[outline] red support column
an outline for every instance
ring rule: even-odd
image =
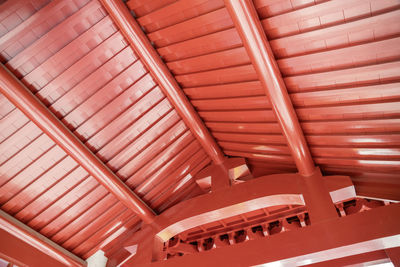
[[[236,27],[264,88],[270,99],[271,103],[289,146],[300,174],[304,176],[310,176],[316,170],[308,147],[300,125],[283,80],[268,41],[263,30],[257,14],[253,4],[250,0],[225,0],[225,4]]]
[[[16,78],[1,64],[0,71],[0,92],[4,95],[40,128],[57,144],[68,154],[73,158],[96,179],[110,192],[125,205],[140,217],[144,222],[149,223],[153,222],[155,215],[154,211],[152,210],[98,158],[73,134],[69,130],[54,114],[50,111]]]
[[[37,252],[40,252],[52,258],[64,266],[86,266],[86,262],[35,231],[27,226],[6,213],[0,210],[0,234],[2,229],[4,231],[8,234],[1,234],[0,237],[2,243],[7,245],[7,251],[2,251],[3,247],[1,245],[0,254],[7,253],[6,256],[11,256],[17,261],[31,266],[38,265],[38,259],[34,258]],[[12,246],[16,243],[9,239],[11,235],[19,240],[20,240],[29,245],[30,246],[24,247],[24,251],[16,251],[23,248]],[[32,251],[26,251],[27,249],[32,247]],[[42,262],[42,266],[46,266],[46,262]],[[9,250],[15,252],[10,255]],[[39,256],[43,260],[47,258]]]
[[[224,155],[220,148],[187,98],[165,64],[149,41],[139,25],[130,13],[122,0],[100,0],[127,40],[146,66],[163,91],[191,131],[195,136],[215,164],[221,164],[224,160]]]
[[[309,213],[310,220],[312,225],[318,223],[319,223],[339,217],[334,204],[333,204],[331,196],[327,187],[325,179],[333,179],[329,177],[324,178],[320,172],[318,168],[311,176],[302,179],[302,183],[300,183],[301,190],[307,209]]]

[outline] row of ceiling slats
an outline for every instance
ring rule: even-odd
[[[167,1],[162,3],[155,1],[128,1],[127,5],[137,17],[137,21],[143,28],[145,32],[192,103],[225,153],[230,156],[249,157],[261,156],[268,160],[272,160],[278,165],[282,164],[290,169],[294,164],[287,146],[278,127],[261,127],[259,134],[263,134],[268,139],[281,138],[282,142],[273,146],[265,144],[250,143],[245,139],[238,139],[233,142],[225,138],[228,134],[237,134],[237,130],[231,128],[228,124],[238,123],[240,128],[252,123],[263,123],[268,122],[276,124],[276,118],[272,111],[271,106],[259,81],[245,49],[222,0],[215,1],[205,0],[195,0],[191,1]]]
[[[398,125],[400,116],[400,95],[399,91],[400,69],[400,3],[395,0],[378,1],[374,0],[294,1],[254,0],[264,31],[268,37],[304,131],[316,163],[320,165],[327,174],[341,174],[352,175],[358,190],[365,192],[365,188],[372,194],[371,185],[378,188],[376,195],[399,183],[400,157],[400,134]],[[395,197],[397,193],[393,190],[388,193]]]
[[[159,212],[196,193],[193,178],[200,170],[209,164],[210,160],[184,124],[142,63],[131,49],[108,15],[97,0],[49,1],[40,0],[22,1],[6,1],[6,12],[0,12],[0,50],[2,62],[84,143],[114,172],[155,210]],[[126,233],[137,229],[140,221],[132,212],[125,207],[4,97],[0,94],[0,176],[0,204],[2,209],[70,251],[84,258],[104,247],[110,248],[124,238]]]
[[[400,3],[396,0],[357,0],[353,1],[339,0],[305,0],[301,1],[253,0],[261,23],[269,40],[315,161],[328,174],[334,174],[336,170],[342,174],[347,173],[343,169],[354,168],[356,184],[361,184],[363,177],[384,177],[382,183],[394,185],[388,177],[396,177],[400,169],[400,134],[398,125],[400,117],[400,96],[398,88],[400,77],[400,9]],[[132,1],[127,1],[127,6],[132,10],[143,29],[226,154],[232,156],[247,157],[254,171],[260,174],[294,170],[293,161],[268,100],[222,0],[218,1],[197,0],[187,1]]]

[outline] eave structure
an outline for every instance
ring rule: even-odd
[[[14,0],[2,0],[0,7],[0,266],[311,266],[367,266],[384,263],[400,267],[400,0]]]

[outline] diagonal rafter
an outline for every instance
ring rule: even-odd
[[[263,30],[252,1],[248,0],[225,0],[225,4],[253,64],[264,89],[269,97],[279,123],[287,140],[290,150],[300,174],[304,176],[310,176],[314,173],[316,169],[299,122],[279,69],[268,41]]]
[[[161,88],[185,123],[189,128],[201,145],[207,154],[208,154],[215,164],[222,164],[224,161],[224,154],[189,101],[173,76],[145,35],[141,28],[129,11],[122,0],[100,0],[131,46],[141,59]]]
[[[13,240],[8,240],[9,236],[5,232],[28,244],[32,249],[32,251],[24,251],[24,255],[35,255],[35,249],[52,258],[59,262],[64,266],[85,266],[87,265],[85,261],[66,250],[26,225],[16,219],[0,209],[0,238],[3,245],[7,244],[7,248],[0,246],[0,255],[5,252],[11,253],[6,256],[18,259],[21,253],[12,249],[13,245],[12,244]],[[27,258],[32,262],[29,264],[35,265],[33,262],[37,260],[28,256],[23,258]],[[43,261],[42,265],[47,265]],[[7,242],[11,241],[11,244]]]
[[[40,128],[58,145],[69,155],[74,159],[90,174],[111,193],[127,207],[140,217],[145,223],[149,223],[153,222],[156,213],[151,209],[99,159],[51,112],[47,108],[44,104],[33,95],[13,74],[8,71],[4,65],[0,65],[0,92],[4,95],[29,118]]]

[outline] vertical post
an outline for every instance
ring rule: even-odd
[[[145,35],[141,28],[129,11],[122,0],[101,0],[101,2],[121,31],[139,57],[146,66],[159,85],[163,92],[168,98],[178,113],[215,164],[222,164],[224,160],[224,155],[220,148],[189,101],[173,76]]]
[[[99,159],[50,111],[26,87],[1,64],[0,67],[0,93],[2,93],[43,131],[58,145],[68,154],[74,159],[100,183],[127,207],[139,216],[144,222],[149,223],[153,222],[155,215],[154,211],[149,208],[146,204]]]
[[[301,189],[308,212],[310,218],[311,224],[320,223],[332,219],[339,217],[334,204],[332,201],[329,191],[326,187],[324,179],[328,179],[323,177],[318,168],[311,176],[307,177],[302,177],[301,182]]]
[[[299,172],[302,176],[310,176],[315,172],[315,167],[308,147],[297,117],[278,67],[268,41],[264,32],[253,4],[250,0],[225,0],[225,4],[236,27],[253,64],[264,89],[269,97],[279,123],[285,136]]]
[[[219,166],[215,166],[211,175],[211,191],[214,191],[225,188],[230,186],[229,171],[229,169],[222,165],[217,165]]]

